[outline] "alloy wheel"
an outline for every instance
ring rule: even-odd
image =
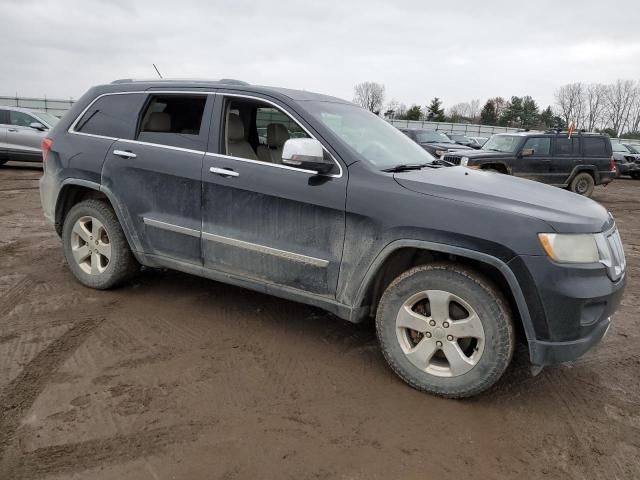
[[[111,244],[106,230],[103,224],[97,218],[90,216],[83,216],[76,221],[72,230],[71,237],[71,250],[74,258],[80,268],[86,273],[92,275],[97,275],[103,273],[108,267],[111,257]]]

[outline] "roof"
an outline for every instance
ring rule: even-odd
[[[250,92],[261,93],[277,97],[283,96],[296,101],[309,101],[313,100],[340,103],[351,103],[342,99],[322,94],[301,90],[255,85],[250,84],[241,80],[233,79],[208,80],[203,79],[121,79],[113,81],[109,84],[97,87],[109,91],[122,91],[138,89],[144,90],[170,87],[175,88],[181,88],[200,89],[204,90],[211,89],[240,90],[244,92]]]

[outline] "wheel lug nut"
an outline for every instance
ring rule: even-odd
[[[426,332],[425,335],[427,338],[431,338],[432,336],[431,332]]]
[[[453,341],[454,337],[452,335],[448,335],[447,338],[447,340],[452,341]]]
[[[444,322],[443,325],[444,328],[448,328],[449,326],[449,322]]]
[[[428,323],[432,326],[435,326],[436,324],[435,320],[432,320]]]
[[[442,343],[441,341],[437,341],[436,344],[438,347],[442,347]]]

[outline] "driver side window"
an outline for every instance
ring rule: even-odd
[[[532,149],[534,156],[540,156],[549,155],[550,149],[551,139],[548,137],[535,137],[527,139],[523,147],[523,150]]]
[[[10,122],[9,120],[10,125],[17,126],[25,127],[29,127],[31,123],[38,122],[36,119],[25,113],[16,111],[10,111],[9,114]]]

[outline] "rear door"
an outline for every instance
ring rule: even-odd
[[[9,125],[7,129],[6,141],[10,157],[15,160],[34,161],[41,161],[42,157],[41,155],[40,144],[45,134],[41,131],[30,127],[30,124],[35,122],[41,123],[38,119],[24,112],[9,110]]]
[[[553,147],[553,160],[550,173],[551,177],[551,183],[557,185],[567,185],[571,175],[575,168],[583,163],[580,151],[580,137],[576,136],[569,137],[562,135],[558,135],[554,138]]]
[[[547,136],[531,136],[526,139],[520,151],[521,153],[525,150],[533,150],[533,154],[526,156],[521,155],[514,161],[513,174],[525,178],[545,183],[551,183],[551,178],[550,174],[552,161],[551,150],[551,138]]]
[[[110,148],[103,169],[103,185],[110,189],[128,211],[128,216],[139,237],[144,254],[168,258],[192,264],[201,265],[201,181],[203,160],[208,138],[210,118],[215,96],[204,93],[173,93],[151,92],[145,95],[144,101],[132,120],[133,132],[129,138],[120,138]]]
[[[326,176],[280,164],[261,161],[251,151],[257,151],[258,139],[256,120],[260,111],[275,110],[266,121],[286,124],[289,137],[311,137],[310,130],[304,126],[303,120],[282,104],[266,97],[219,93],[209,151],[205,159],[203,173],[203,187],[202,248],[205,267],[233,275],[305,291],[333,298],[335,294],[344,238],[347,177],[346,170],[337,163],[333,172]],[[233,142],[242,144],[243,157],[227,155],[226,144],[230,141],[225,130],[229,122],[229,115],[238,115],[243,121],[243,129],[234,129]],[[242,134],[244,130],[244,139],[237,138]]]

